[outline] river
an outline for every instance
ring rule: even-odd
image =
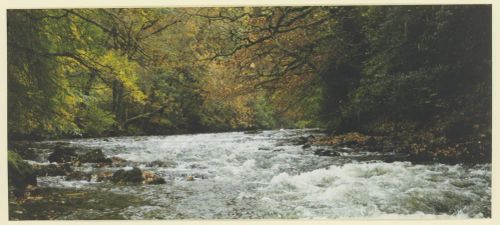
[[[36,150],[40,157],[30,163],[48,163],[47,157],[51,151],[50,145],[56,142],[66,142],[82,151],[99,148],[109,157],[115,156],[128,160],[128,164],[120,168],[96,168],[86,163],[75,169],[87,172],[106,170],[131,169],[135,166],[143,170],[153,171],[166,179],[166,184],[156,185],[117,185],[109,182],[83,181],[66,181],[62,176],[38,178],[38,187],[74,190],[91,190],[101,193],[119,194],[141,198],[141,204],[132,204],[126,207],[108,209],[126,219],[186,219],[307,218],[319,219],[326,218],[385,218],[476,218],[489,217],[491,208],[491,164],[469,165],[456,165],[434,164],[416,165],[409,162],[399,161],[389,163],[379,160],[381,156],[374,153],[344,148],[340,156],[319,156],[314,154],[315,149],[329,147],[320,146],[304,149],[299,145],[292,145],[290,140],[302,136],[314,135],[319,136],[324,135],[315,130],[274,130],[253,134],[237,132],[184,135],[77,139],[40,142]],[[88,219],[105,212],[97,211],[90,207],[63,214],[56,214],[56,219]]]

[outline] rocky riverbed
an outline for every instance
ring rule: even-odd
[[[412,155],[392,149],[377,139],[354,133],[343,136],[329,137],[317,130],[276,130],[272,131],[238,132],[185,135],[58,140],[32,143],[19,143],[15,146],[18,160],[22,157],[20,164],[12,165],[9,160],[9,174],[26,163],[32,168],[23,172],[31,175],[31,179],[15,181],[23,184],[25,190],[14,192],[11,187],[9,198],[11,219],[198,219],[247,218],[480,218],[491,216],[491,164],[442,164],[431,161],[419,162]]]

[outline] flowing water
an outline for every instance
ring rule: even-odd
[[[117,185],[109,182],[65,181],[64,177],[38,177],[39,187],[46,187],[79,190],[88,190],[138,197],[145,203],[111,210],[126,219],[210,219],[233,218],[430,218],[478,218],[490,216],[491,193],[491,163],[471,166],[438,164],[416,165],[409,162],[397,162],[387,163],[379,160],[380,154],[344,149],[341,156],[319,156],[314,154],[314,150],[322,146],[314,146],[308,150],[299,145],[292,145],[290,139],[311,134],[318,136],[323,135],[315,130],[278,130],[252,134],[240,132],[182,135],[62,140],[82,150],[99,148],[109,157],[115,156],[128,160],[128,164],[120,168],[95,168],[87,163],[76,169],[84,171],[130,169],[135,166],[143,170],[153,171],[163,177],[167,183],[159,185]],[[91,209],[81,209],[69,214],[59,215],[58,219],[83,219],[92,218],[101,212]],[[42,142],[37,150],[40,155],[37,163],[45,163],[50,152],[50,142]]]

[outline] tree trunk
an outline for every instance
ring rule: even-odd
[[[117,121],[121,124],[125,120],[124,116],[123,97],[123,84],[121,84],[118,80],[114,80],[113,82],[113,86],[112,90],[113,90],[112,96],[113,94],[112,111],[115,116]]]

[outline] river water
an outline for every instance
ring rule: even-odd
[[[478,218],[490,216],[491,194],[491,163],[471,166],[435,164],[415,165],[409,162],[399,161],[388,163],[379,160],[381,155],[344,148],[341,156],[319,156],[314,154],[315,149],[328,147],[316,146],[306,150],[299,145],[293,145],[290,140],[302,136],[323,135],[315,130],[276,130],[253,134],[238,132],[183,135],[61,140],[82,150],[99,148],[109,157],[115,156],[128,160],[128,164],[120,168],[95,168],[89,164],[84,164],[76,169],[84,171],[130,169],[134,166],[157,173],[168,183],[159,185],[116,185],[109,182],[67,181],[62,177],[38,177],[38,186],[77,190],[90,190],[108,193],[124,194],[141,198],[145,203],[112,210],[126,219],[195,219],[252,218],[344,218]],[[86,219],[99,213],[91,209],[81,209],[69,214],[61,215],[58,219]],[[40,156],[36,163],[46,163],[48,154],[52,151],[47,146],[54,142],[42,142],[37,150]]]

